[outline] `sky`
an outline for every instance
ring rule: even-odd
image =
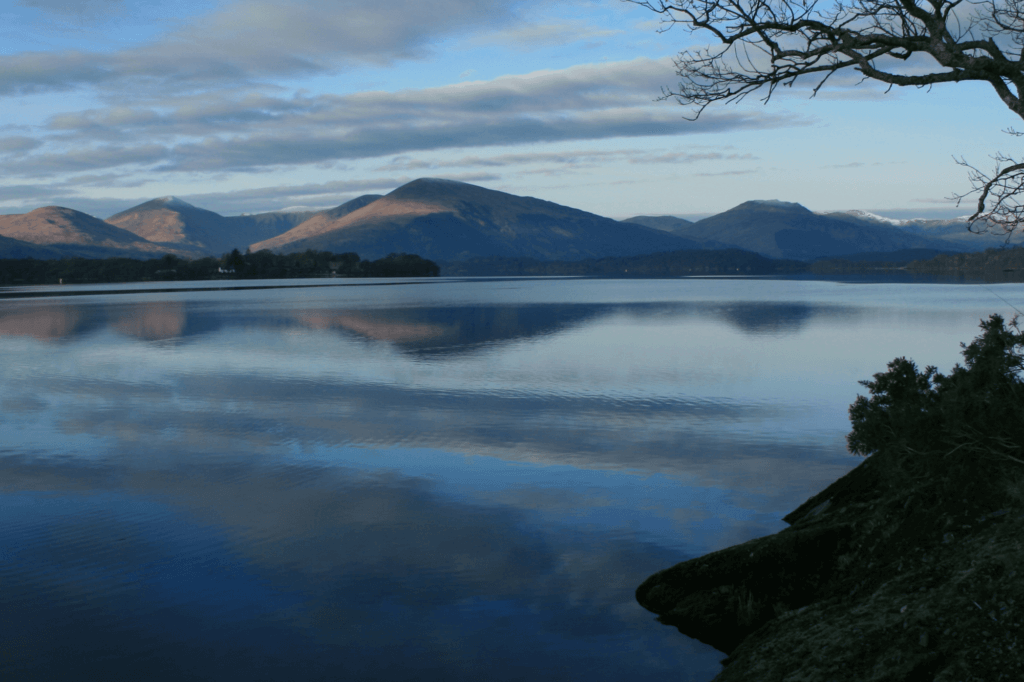
[[[0,213],[23,213],[45,205],[66,206],[104,218],[150,199],[171,195],[225,215],[289,209],[333,207],[365,193],[384,194],[418,177],[443,177],[542,199],[616,218],[644,215],[708,216],[755,198],[796,201],[814,211],[867,210],[895,218],[951,218],[972,212],[947,198],[970,187],[960,156],[987,171],[996,152],[1013,153],[1016,140],[1002,131],[1020,124],[989,87],[965,83],[885,91],[850,74],[832,79],[814,98],[806,85],[779,89],[767,104],[752,96],[740,104],[713,106],[692,122],[678,103],[658,100],[663,88],[677,85],[673,58],[681,49],[706,44],[711,36],[665,27],[652,11],[621,0],[394,0],[387,4],[332,0],[6,0],[0,14]]]

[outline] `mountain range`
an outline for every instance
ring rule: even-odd
[[[383,197],[338,217],[321,214],[274,238],[252,244],[251,248],[290,251],[313,249],[339,252],[354,251],[368,258],[378,258],[392,251],[414,253],[432,260],[453,261],[486,255],[574,260],[607,255],[623,256],[700,247],[700,243],[641,225],[625,223],[539,199],[518,196],[455,181],[424,178],[406,184]]]
[[[313,217],[314,212],[275,213],[226,217],[198,207],[172,196],[153,200],[108,217],[106,222],[122,228],[152,242],[166,247],[190,250],[206,255],[219,255],[235,248],[241,248],[257,240],[273,237]]]
[[[710,237],[733,246],[738,246],[772,258],[807,260],[824,257],[840,257],[866,252],[886,252],[909,249],[963,250],[962,246],[938,238],[910,232],[893,225],[863,220],[849,214],[817,214],[797,203],[778,201],[748,201],[724,212],[688,225],[680,223],[673,225],[672,234],[693,239]]]
[[[223,216],[170,196],[151,200],[102,220],[68,208],[44,207],[23,215],[0,215],[0,258],[106,257],[114,255],[145,258],[171,253],[185,257],[218,256],[235,248],[288,253],[310,249],[356,253],[365,258],[379,258],[393,252],[414,253],[433,260],[447,262],[493,257],[570,261],[697,249],[742,248],[768,257],[804,260],[841,257],[862,258],[864,254],[926,249],[947,252],[977,251],[1004,243],[1004,236],[969,234],[963,221],[893,220],[862,211],[817,214],[796,203],[777,201],[747,201],[722,213],[694,222],[673,216],[641,216],[619,221],[535,198],[514,195],[456,181],[424,178],[406,184],[385,195],[364,195],[332,209]]]
[[[7,256],[6,253],[30,253],[43,248],[44,257],[77,256],[90,258],[117,255],[136,258],[153,258],[169,252],[178,255],[192,255],[174,247],[167,247],[154,243],[135,233],[76,210],[49,205],[26,214],[12,215],[0,215],[0,235],[6,239],[0,243],[0,255],[7,257],[27,257],[23,256]]]

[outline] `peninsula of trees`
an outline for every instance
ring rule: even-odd
[[[225,279],[275,279],[329,277],[434,277],[440,273],[439,265],[415,255],[394,253],[374,261],[362,260],[355,252],[336,254],[325,251],[309,251],[280,255],[267,250],[242,254],[236,249],[218,259],[211,257],[190,260],[169,254],[157,259],[141,260],[115,257],[102,259],[66,258],[56,260],[16,259],[0,259],[0,285],[112,283],[156,281],[187,281]]]

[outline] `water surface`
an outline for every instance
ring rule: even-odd
[[[657,623],[632,597],[636,586],[651,573],[680,561],[782,529],[782,516],[860,461],[845,451],[846,410],[865,380],[899,354],[948,370],[982,317],[1024,307],[1024,286],[857,283],[746,279],[612,280],[515,279],[370,281],[326,287],[291,286],[224,290],[209,286],[124,286],[35,289],[46,297],[0,299],[0,672],[4,679],[370,679],[710,680],[724,655]]]

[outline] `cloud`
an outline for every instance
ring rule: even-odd
[[[945,206],[955,206],[958,201],[944,198],[942,199],[932,197],[928,198],[919,198],[910,200],[914,203],[929,204]]]
[[[113,107],[105,110],[88,110],[54,115],[46,123],[47,129],[60,131],[69,130],[94,134],[107,129],[113,131],[152,125],[159,123],[161,117],[155,110],[145,108]]]
[[[398,171],[421,170],[455,165],[454,162],[442,164],[438,163],[433,163],[421,160],[413,159],[407,156],[397,156],[388,163],[375,169],[377,172]]]
[[[698,153],[688,152],[671,152],[662,154],[647,154],[637,155],[630,159],[630,163],[638,164],[663,163],[679,164],[684,163],[695,163],[720,160],[755,160],[759,159],[750,153],[742,154],[735,153],[727,154],[719,152],[702,152]]]
[[[242,190],[181,195],[181,198],[191,203],[225,215],[246,212],[258,212],[280,210],[286,206],[291,210],[320,209],[339,205],[362,194],[384,194],[416,178],[409,176],[391,176],[377,179],[345,180],[297,185],[287,185],[260,187]],[[487,173],[463,173],[459,174],[440,174],[435,177],[474,183],[501,180],[500,176]],[[135,204],[149,199],[140,197]]]
[[[633,24],[633,28],[641,31],[652,32],[658,31],[663,29],[667,29],[669,25],[662,21],[657,19],[651,19],[637,22]]]
[[[624,62],[584,65],[440,87],[340,95],[277,97],[255,94],[173,98],[160,105],[87,110],[54,116],[46,122],[55,149],[49,147],[13,160],[6,168],[8,174],[27,176],[112,169],[129,164],[147,164],[165,172],[255,172],[270,168],[399,155],[436,150],[572,141],[724,132],[739,129],[764,129],[807,124],[806,119],[785,114],[735,109],[710,113],[694,123],[683,120],[676,108],[651,103],[651,95],[670,70],[671,60],[636,59]],[[686,155],[663,158],[663,162],[680,162]]]
[[[42,142],[34,138],[22,136],[11,136],[9,137],[0,137],[0,154],[23,152],[30,151],[41,146]]]
[[[167,97],[156,103],[88,110],[53,116],[45,123],[48,130],[92,137],[105,131],[122,136],[127,132],[163,135],[205,135],[214,132],[237,132],[291,129],[300,123],[304,130],[319,128],[333,130],[340,126],[411,124],[427,121],[445,121],[475,115],[499,121],[514,115],[537,116],[644,106],[668,114],[682,126],[680,111],[664,105],[650,106],[662,83],[671,76],[671,60],[641,59],[618,62],[584,65],[429,88],[400,90],[395,92],[373,91],[342,95],[276,97],[238,89],[192,96]]]
[[[236,2],[141,46],[110,52],[61,51],[57,52],[29,52],[0,56],[0,96],[67,90],[87,85],[115,90],[118,99],[147,92],[173,90],[186,92],[209,87],[263,82],[267,78],[330,73],[361,64],[388,65],[398,60],[422,58],[431,53],[431,44],[439,38],[482,27],[498,28],[516,20],[509,3],[492,0],[436,0],[430,4],[411,0],[395,0],[384,13],[378,6],[357,0],[297,0],[285,3],[260,0]],[[55,1],[35,0],[52,9],[60,5]],[[88,3],[72,4],[68,11],[88,7]]]
[[[83,84],[99,84],[113,79],[116,75],[110,57],[78,51],[65,51],[60,53],[30,52],[0,56],[0,96],[23,95],[51,91],[66,91]]]
[[[61,17],[90,18],[107,14],[121,9],[124,4],[124,0],[18,0],[17,4],[26,7],[35,8]]]
[[[67,194],[67,187],[62,183],[58,185],[32,185],[28,184],[14,185],[4,185],[0,186],[0,201],[23,200],[36,202],[48,199],[60,194]]]
[[[733,170],[717,172],[708,172],[696,173],[693,175],[700,177],[731,176],[755,174],[761,172],[760,169],[750,169],[748,170]]]
[[[469,43],[477,45],[501,45],[522,51],[529,51],[541,47],[556,45],[566,45],[586,40],[593,41],[624,33],[624,31],[615,29],[605,29],[594,26],[587,26],[574,23],[558,23],[556,24],[533,24],[512,27],[498,31],[490,32],[474,37]]]
[[[862,162],[856,161],[843,164],[833,164],[818,166],[821,168],[837,168],[835,169],[848,168],[875,167],[883,166],[904,165],[910,162],[904,160],[898,161],[886,161]]]
[[[634,150],[605,151],[600,150],[574,150],[570,151],[516,153],[488,156],[466,156],[453,160],[441,160],[430,162],[405,156],[395,157],[391,162],[375,169],[379,171],[392,170],[430,170],[444,168],[483,167],[504,167],[536,164],[555,165],[578,167],[604,161],[620,160],[639,153]]]
[[[287,185],[269,185],[229,191],[195,193],[182,192],[177,195],[192,204],[225,215],[268,212],[284,210],[317,210],[337,206],[362,194],[384,194],[420,176],[401,175],[376,178]],[[66,181],[48,184],[0,186],[0,202],[20,201],[19,205],[0,209],[0,214],[26,212],[41,205],[57,205],[71,208],[100,217],[110,216],[153,198],[152,194],[138,195],[130,198],[106,197],[86,197],[79,193],[79,189],[88,187],[107,188],[127,188],[143,186],[149,183],[132,173],[122,175],[112,173],[75,176]],[[500,181],[501,177],[491,173],[469,172],[465,173],[431,173],[433,177],[476,183]]]
[[[411,177],[402,176],[363,180],[343,180],[320,183],[310,183],[299,185],[283,185],[222,192],[215,192],[183,195],[181,198],[197,205],[205,206],[227,202],[239,202],[247,205],[254,200],[265,200],[277,202],[299,201],[318,197],[374,193],[384,193],[410,181]]]
[[[597,165],[601,163],[624,161],[633,164],[669,163],[675,164],[694,163],[716,160],[757,160],[752,154],[712,152],[677,152],[655,153],[634,149],[608,150],[596,150],[590,149],[553,152],[537,152],[495,155],[486,157],[468,156],[453,160],[425,161],[406,156],[396,157],[390,162],[375,169],[379,171],[416,171],[457,167],[501,167],[542,164],[549,168],[553,166],[567,166],[577,168]]]
[[[241,140],[213,138],[197,143],[179,145],[169,152],[170,160],[160,169],[180,171],[254,170],[279,165],[291,165],[338,159],[355,159],[415,151],[427,151],[461,147],[497,146],[542,142],[558,142],[623,137],[718,132],[732,129],[772,127],[783,123],[741,114],[724,114],[684,128],[677,117],[667,114],[658,115],[643,109],[623,109],[610,112],[586,113],[546,120],[529,117],[510,117],[497,120],[476,120],[415,126],[368,126],[346,133],[314,137],[298,134],[267,136]]]
[[[10,163],[7,168],[25,176],[47,176],[57,173],[78,172],[99,169],[114,168],[138,164],[145,165],[156,163],[167,157],[168,151],[164,146],[150,144],[141,144],[137,146],[110,145],[85,147],[66,151],[32,155]]]

